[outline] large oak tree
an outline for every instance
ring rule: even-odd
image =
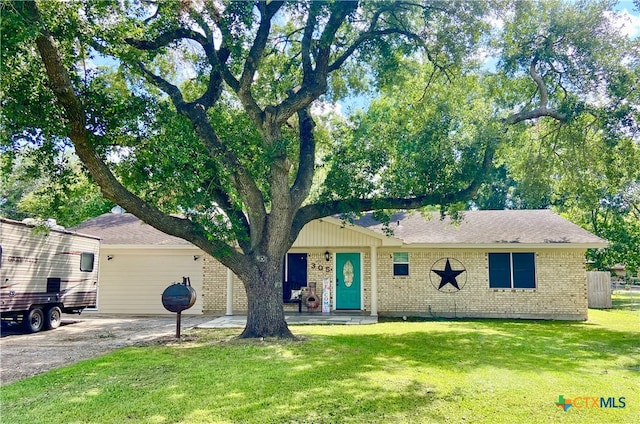
[[[158,229],[192,242],[232,270],[244,282],[248,300],[248,318],[243,337],[275,336],[290,337],[281,302],[283,257],[307,222],[326,216],[384,209],[414,209],[434,204],[442,208],[472,198],[490,173],[496,151],[519,134],[535,131],[536,121],[555,129],[581,125],[587,115],[614,140],[627,136],[637,117],[637,105],[629,104],[629,91],[638,77],[637,50],[612,27],[609,3],[430,1],[293,2],[160,1],[83,1],[73,2],[3,2],[3,62],[12,77],[3,79],[3,140],[13,149],[39,147],[64,149],[68,140],[104,196]],[[372,89],[379,93],[392,93],[412,78],[425,95],[407,102],[399,90],[397,98],[342,126],[327,121],[326,115],[314,113],[314,105]],[[496,73],[479,67],[483,53],[501,57]],[[600,115],[608,106],[618,114],[612,120]]]

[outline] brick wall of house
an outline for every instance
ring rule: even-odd
[[[379,250],[378,255],[378,307],[380,315],[408,315],[458,317],[534,318],[572,319],[581,320],[587,317],[586,275],[583,250],[539,250],[536,254],[536,274],[537,284],[535,289],[489,289],[488,274],[488,250],[446,250],[410,251],[410,275],[406,277],[393,277],[392,250]],[[430,270],[437,261],[442,270],[442,258],[451,258],[452,268],[457,270],[459,265],[454,259],[463,264],[466,271],[457,278],[461,290],[448,293],[438,290],[440,277]]]
[[[210,256],[206,256],[204,262],[203,295],[203,313],[222,314],[226,313],[227,291],[227,268]],[[234,311],[246,311],[247,307],[247,301],[245,291],[243,284],[238,277],[233,275],[233,307]]]
[[[204,262],[203,307],[204,313],[217,314],[224,314],[226,310],[226,293],[227,270],[223,265],[208,255]],[[323,278],[329,278],[332,284],[334,279],[333,258],[327,262],[324,255],[325,249],[308,251],[307,268],[307,281],[316,283],[316,294],[321,297]],[[242,282],[234,274],[233,281],[233,313],[244,313],[247,309],[247,303],[246,294]],[[364,310],[370,310],[370,253],[361,252],[363,265],[362,273],[363,277],[363,300]],[[285,310],[297,311],[297,304],[285,304]]]
[[[488,253],[499,250],[461,249],[419,250],[379,248],[377,252],[378,296],[378,314],[383,315],[409,315],[418,316],[565,319],[581,320],[587,318],[586,273],[584,263],[584,251],[580,249],[545,249],[536,251],[536,289],[489,289],[488,274]],[[204,262],[203,309],[205,313],[224,313],[226,309],[226,287],[227,271],[220,263],[209,257]],[[317,296],[321,295],[323,277],[328,277],[333,284],[334,272],[334,260],[326,262],[323,250],[309,250],[308,263],[308,282],[317,282]],[[449,293],[437,290],[441,278],[430,270],[436,262],[440,265],[436,268],[441,270],[444,258],[451,258],[452,267],[457,270],[460,262],[467,271],[456,278],[462,290]],[[363,310],[371,311],[371,254],[367,251],[362,251]],[[393,277],[393,252],[409,251],[409,277]],[[233,304],[234,314],[246,311],[247,305],[244,287],[238,278],[234,276],[234,295]],[[284,305],[287,310],[296,310],[296,305]]]

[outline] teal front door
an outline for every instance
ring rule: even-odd
[[[336,309],[361,309],[361,268],[360,253],[336,253]]]

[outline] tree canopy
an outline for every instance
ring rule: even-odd
[[[544,147],[564,158],[590,152],[588,143],[599,143],[613,159],[621,151],[638,149],[638,42],[625,37],[616,26],[612,2],[392,1],[329,2],[146,1],[3,2],[2,63],[7,72],[2,72],[2,142],[8,156],[26,148],[51,154],[67,151],[71,146],[105,197],[160,230],[192,242],[231,269],[245,284],[250,309],[244,336],[289,335],[281,304],[282,258],[306,223],[321,217],[374,210],[407,209],[436,206],[444,210],[472,200],[501,164],[512,164],[516,176],[518,159]],[[333,120],[315,107],[366,92],[377,98],[366,113],[354,114],[349,120]],[[554,178],[542,163],[537,178]],[[487,64],[487,58],[498,58],[496,65]]]

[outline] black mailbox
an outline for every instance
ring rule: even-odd
[[[179,313],[193,306],[196,300],[196,291],[191,286],[189,277],[183,277],[183,283],[175,283],[166,288],[162,294],[162,305],[169,311]]]

